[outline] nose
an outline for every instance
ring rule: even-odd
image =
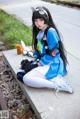
[[[40,21],[37,21],[37,25],[40,26]]]

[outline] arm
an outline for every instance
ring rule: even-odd
[[[57,34],[57,33],[54,28],[50,28],[48,31],[47,35],[47,39],[48,47],[50,50],[54,48],[56,48],[54,47],[58,44],[59,38]]]
[[[59,37],[58,37],[57,33],[54,28],[50,28],[47,33],[47,42],[49,50],[51,50],[58,46]],[[41,58],[40,63],[44,65],[50,63],[50,62],[53,58],[51,55],[47,54],[46,54]]]

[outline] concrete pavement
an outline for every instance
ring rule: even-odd
[[[26,85],[22,84],[23,83],[18,82],[20,86],[20,87],[24,93],[29,102],[37,117],[37,119],[80,119],[80,82],[79,84],[80,80],[80,61],[75,58],[72,56],[68,54],[68,58],[69,64],[68,74],[65,78],[70,82],[73,88],[74,92],[73,94],[63,93],[59,92],[57,93],[52,89],[47,89],[43,88],[41,89],[31,88]],[[16,80],[16,74],[19,69],[20,65],[20,63],[23,59],[28,58],[29,60],[33,59],[30,57],[21,55],[17,55],[16,50],[6,50],[8,51],[4,51],[3,54],[6,64],[9,66]],[[17,79],[16,81],[18,81]]]
[[[80,45],[79,47],[80,41],[80,14],[80,10],[71,8],[64,7],[59,5],[51,4],[50,3],[39,0],[16,0],[18,1],[14,0],[0,0],[0,8],[6,11],[7,13],[15,15],[17,18],[22,20],[26,25],[31,26],[31,18],[32,14],[31,7],[42,6],[46,6],[50,11],[55,22],[63,36],[65,46],[68,52],[74,56],[80,59],[80,55],[79,50],[80,52]]]

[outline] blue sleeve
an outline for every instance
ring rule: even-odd
[[[58,35],[55,29],[54,28],[50,28],[48,31],[47,36],[47,41],[49,50],[50,49],[55,48],[55,47],[58,43],[59,39]]]
[[[35,58],[38,58],[39,56],[39,54],[36,50],[33,54],[34,59]]]
[[[58,45],[59,38],[57,34],[57,33],[54,28],[50,28],[47,33],[47,41],[48,47],[50,50],[56,47],[57,43]],[[41,58],[40,62],[42,65],[46,65],[50,63],[53,59],[52,56],[51,56],[47,54],[46,54]]]

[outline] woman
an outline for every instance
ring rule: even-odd
[[[30,71],[23,76],[23,82],[27,85],[31,87],[40,88],[52,88],[56,90],[65,91],[71,93],[73,92],[72,89],[69,84],[65,81],[63,77],[67,74],[66,66],[67,64],[67,59],[65,55],[65,51],[62,43],[61,38],[59,34],[59,32],[53,21],[50,13],[48,9],[44,7],[38,7],[34,9],[33,10],[32,19],[33,37],[33,45],[34,51],[35,51],[33,56],[35,57],[38,62],[38,67],[35,68]]]

